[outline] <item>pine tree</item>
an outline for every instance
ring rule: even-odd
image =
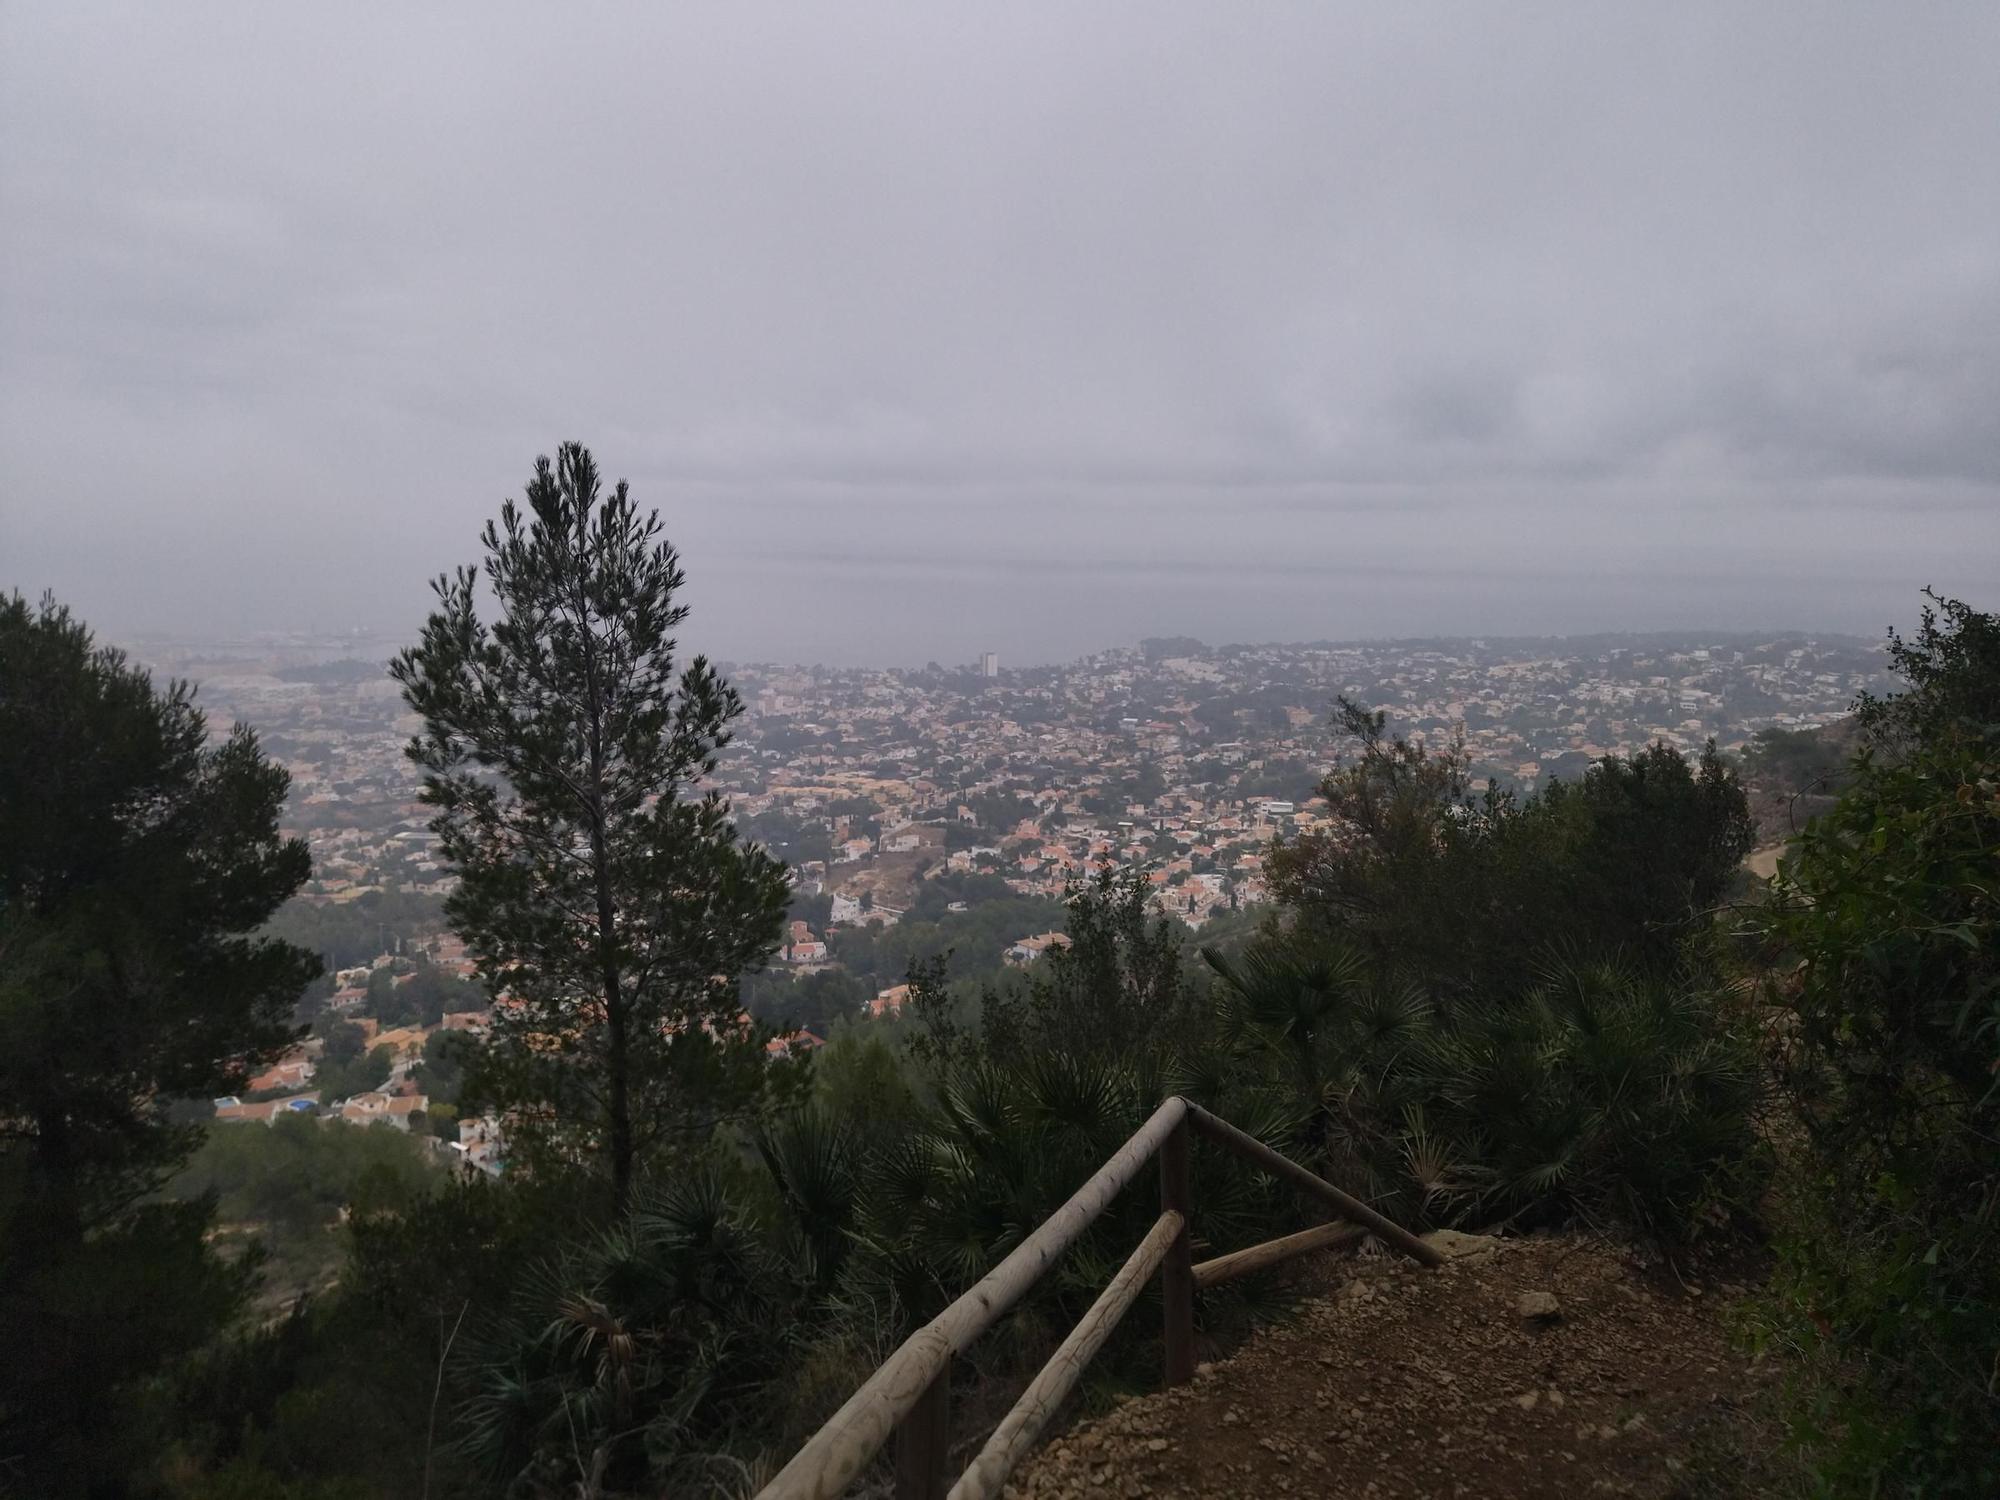
[[[151,1196],[191,1150],[200,1132],[172,1122],[171,1104],[229,1092],[291,1041],[294,1004],[320,967],[308,951],[256,933],[311,872],[306,846],[278,830],[288,780],[242,725],[213,746],[187,684],[155,685],[49,598],[35,607],[0,597],[0,1349],[0,1484],[42,1494],[114,1491],[139,1455],[127,1394],[186,1350],[213,1335],[242,1306],[255,1266],[223,1264],[206,1243],[213,1204],[162,1202]]]
[[[475,608],[479,575],[468,566],[435,582],[439,607],[391,670],[425,725],[407,753],[425,769],[424,797],[458,883],[447,916],[478,957],[486,984],[503,995],[479,1073],[480,1095],[510,1109],[511,1152],[546,1165],[585,1160],[605,1171],[621,1208],[648,1153],[695,1138],[755,1097],[762,1055],[740,1013],[737,979],[774,950],[789,892],[783,865],[738,838],[724,800],[696,785],[713,772],[742,702],[701,656],[674,672],[683,572],[655,511],[640,515],[621,480],[606,498],[591,454],[569,442],[554,461],[539,458],[521,510],[510,500],[484,530],[484,578],[498,609],[490,626]]]

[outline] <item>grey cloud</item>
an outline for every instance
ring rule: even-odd
[[[1907,615],[1923,582],[1974,590],[2000,571],[2000,113],[2000,13],[1991,8],[1236,6],[1144,4],[979,11],[917,5],[537,8],[8,7],[0,35],[0,587],[52,585],[114,629],[416,619],[428,575],[470,554],[477,525],[557,439],[577,435],[667,512],[718,652],[965,657],[983,645],[1064,654],[1164,630],[1298,637],[1401,630],[1613,627],[1634,616],[1874,628]]]

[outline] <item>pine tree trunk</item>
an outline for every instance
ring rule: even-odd
[[[618,964],[612,956],[615,916],[600,835],[597,839],[598,909],[607,1028],[608,1116],[613,1192],[616,1209],[622,1214],[629,1205],[635,1153],[629,1098],[629,1065],[626,1012]]]
[[[597,715],[597,695],[593,672],[591,749],[593,806],[591,835],[601,977],[607,1034],[606,1063],[610,1162],[615,1208],[622,1214],[629,1205],[634,1165],[635,1145],[630,1110],[628,1018],[617,955],[616,907],[609,866],[608,839],[602,789],[602,747]]]
[[[616,906],[609,861],[609,834],[605,803],[604,695],[586,601],[579,596],[577,610],[583,636],[587,695],[591,843],[597,916],[600,969],[606,1024],[607,1109],[614,1207],[622,1215],[629,1206],[636,1152],[630,1107],[628,1020],[616,952]],[[584,544],[585,515],[579,511],[579,545]]]
[[[597,914],[600,973],[606,1025],[607,1108],[611,1173],[615,1206],[621,1214],[629,1204],[636,1150],[630,1108],[630,1069],[627,1008],[616,951],[616,906],[609,869],[608,838],[602,807],[601,780],[594,776],[596,784],[591,836]],[[600,756],[594,734],[592,752],[594,770]]]

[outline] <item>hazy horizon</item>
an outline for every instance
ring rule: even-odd
[[[1219,642],[1673,629],[1818,630],[1871,637],[1914,624],[1925,584],[1991,608],[2000,558],[2000,11],[1980,4],[1832,15],[1812,5],[1475,13],[1445,7],[1116,5],[949,14],[932,7],[598,9],[562,18],[508,4],[384,14],[88,5],[8,8],[0,24],[0,589],[53,590],[108,637],[357,627],[413,635],[435,573],[475,558],[478,527],[561,439],[578,438],[662,514],[689,570],[690,644],[719,657],[854,665],[1059,660],[1161,634]]]
[[[1701,627],[1591,631],[1524,635],[1504,632],[1207,639],[1185,635],[1109,640],[1071,656],[1011,660],[1001,653],[1000,671],[1066,669],[1117,651],[1136,651],[1155,639],[1190,640],[1209,653],[1264,649],[1290,651],[1320,648],[1372,650],[1472,644],[1482,649],[1620,641],[1645,650],[1668,646],[1740,646],[1794,639],[1854,647],[1887,647],[1884,632],[1869,634],[1794,625],[1748,630]],[[386,682],[388,660],[414,637],[382,632],[318,631],[302,626],[236,634],[164,631],[136,632],[123,636],[97,631],[99,643],[129,649],[140,664],[147,664],[159,650],[171,650],[179,659],[214,664],[223,659],[204,652],[240,651],[297,665],[381,664]],[[921,671],[927,667],[978,672],[978,659],[850,661],[808,656],[732,656],[712,651],[701,639],[684,639],[682,657],[701,650],[725,670]]]

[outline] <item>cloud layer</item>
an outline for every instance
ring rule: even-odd
[[[2000,21],[1992,6],[1566,8],[1149,5],[511,8],[10,7],[0,28],[0,586],[53,587],[116,630],[414,621],[427,575],[470,555],[478,523],[557,439],[579,435],[666,512],[694,579],[701,638],[722,654],[862,660],[1061,655],[1170,628],[1233,638],[1723,623],[1879,629],[1928,581],[1974,593],[2000,575]]]

